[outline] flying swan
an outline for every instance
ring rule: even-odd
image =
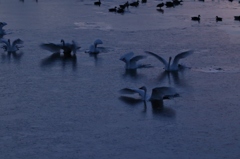
[[[146,51],[144,52],[151,55],[155,57],[159,60],[164,64],[164,67],[165,71],[178,71],[181,67],[182,66],[178,64],[180,59],[184,58],[190,55],[195,51],[191,50],[187,50],[189,51],[185,51],[180,53],[175,56],[172,63],[171,64],[172,58],[173,57],[169,57],[169,58],[168,62],[160,56],[152,52]]]

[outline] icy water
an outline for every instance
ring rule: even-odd
[[[9,24],[3,28],[10,34],[5,35],[4,39],[12,39],[21,38],[25,44],[16,57],[9,56],[1,49],[0,76],[0,159],[49,159],[77,159],[81,158],[88,159],[93,158],[110,159],[121,158],[152,159],[185,159],[189,158],[202,159],[220,159],[227,158],[236,159],[240,158],[240,110],[239,103],[240,87],[239,82],[240,74],[239,53],[240,23],[232,18],[240,13],[240,4],[236,1],[184,1],[182,6],[178,6],[174,8],[164,8],[164,15],[156,10],[156,5],[162,1],[149,0],[146,4],[140,4],[138,8],[130,7],[124,15],[107,12],[109,8],[126,2],[122,0],[103,0],[100,7],[94,5],[92,0],[31,0],[20,1],[14,0],[0,0],[0,20]],[[124,54],[131,51],[138,55],[145,55],[144,51],[152,51],[167,58],[187,49],[194,49],[195,53],[180,62],[191,68],[177,74],[164,75],[163,66],[155,57],[149,56],[140,62],[151,64],[156,67],[138,70],[136,74],[125,73],[124,63],[118,59]],[[170,100],[164,100],[164,108],[160,110],[153,109],[151,103],[130,103],[122,99],[119,90],[126,87],[138,88],[144,85],[150,90],[155,87],[164,86],[174,87],[181,96]],[[39,44],[48,42],[59,43],[61,39],[68,41],[75,40],[81,45],[81,49],[78,53],[76,60],[49,60],[51,53],[40,48]],[[95,57],[83,52],[98,38],[102,40],[102,53]],[[191,17],[201,14],[201,23],[191,21]],[[217,15],[223,18],[222,22],[216,23],[215,19]]]

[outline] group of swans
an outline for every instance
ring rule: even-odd
[[[187,50],[189,51],[185,51],[178,54],[174,57],[173,62],[172,61],[172,57],[169,57],[169,60],[167,61],[159,55],[156,54],[152,52],[146,51],[144,52],[155,57],[164,64],[164,67],[165,71],[177,71],[184,67],[183,66],[179,64],[180,59],[182,59],[192,54],[193,52],[193,50]],[[130,69],[135,70],[139,68],[146,68],[153,67],[149,64],[142,64],[136,63],[140,60],[146,58],[146,56],[140,55],[134,56],[134,54],[133,52],[129,52],[120,57],[120,60],[124,62],[125,62],[125,69],[130,70]]]
[[[67,43],[62,39],[59,44],[51,43],[42,43],[40,46],[41,48],[49,51],[54,53],[63,51],[64,56],[68,57],[71,56],[75,56],[77,52],[81,47],[80,47],[73,39],[71,43]],[[102,40],[98,39],[97,38],[91,46],[90,44],[89,50],[86,50],[85,53],[96,54],[100,53],[100,51],[98,47],[99,44],[103,44]]]
[[[1,49],[2,47],[4,51],[10,53],[17,53],[15,52],[19,50],[19,48],[24,47],[20,44],[23,44],[23,40],[19,39],[20,38],[13,40],[12,44],[10,39],[5,40],[7,39],[0,38],[0,44],[2,44],[1,47]],[[8,24],[4,22],[0,22],[0,37],[4,37],[2,36],[6,35],[6,33],[4,29],[2,28]]]

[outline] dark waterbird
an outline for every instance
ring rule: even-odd
[[[199,14],[196,18],[196,16],[191,18],[193,21],[200,21],[200,16]]]
[[[125,4],[121,5],[118,6],[122,9],[124,9],[129,7],[129,5],[128,0]]]
[[[136,1],[129,4],[131,6],[138,7],[139,3],[139,0]]]
[[[174,3],[170,1],[167,1],[165,4],[166,7],[169,8],[174,7]]]
[[[217,16],[216,17],[216,22],[221,21],[222,21],[222,18]]]
[[[100,6],[101,5],[101,1],[100,0],[95,2],[94,1],[94,5],[96,5]]]
[[[164,6],[164,3],[160,3],[155,7],[159,7],[160,8]]]
[[[110,7],[109,12],[116,12],[117,11],[117,7],[113,7],[115,8],[111,8]]]
[[[240,16],[234,16],[234,20],[236,20],[240,21]]]
[[[144,3],[147,3],[147,0],[143,0],[140,2]]]

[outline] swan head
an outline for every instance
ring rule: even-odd
[[[65,45],[65,41],[62,39],[61,38],[61,42],[64,46]]]

